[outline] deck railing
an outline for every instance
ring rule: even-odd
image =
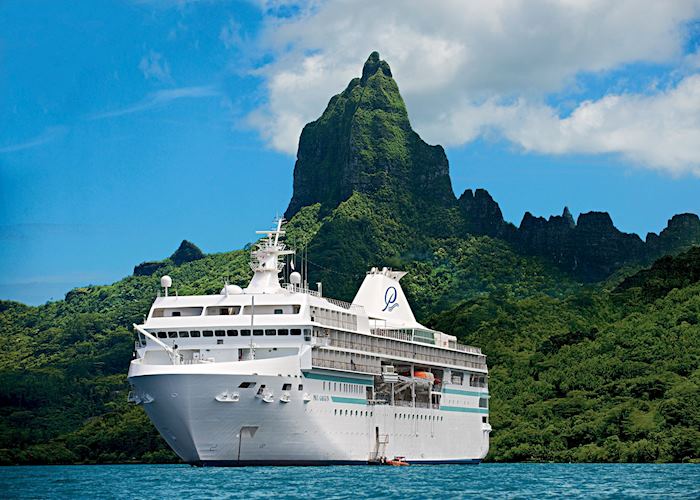
[[[436,345],[430,343],[423,337],[416,335],[416,329],[399,329],[377,328],[372,328],[371,331],[373,335],[400,340],[424,343],[430,345]],[[450,341],[447,347],[459,351],[477,355],[481,355],[482,353],[480,348],[466,345],[458,343],[459,342]]]
[[[486,364],[468,360],[466,356],[474,354],[435,349],[428,353],[419,352],[409,344],[404,344],[400,347],[407,347],[404,349],[399,349],[389,346],[376,345],[374,342],[358,342],[351,340],[342,340],[336,338],[332,335],[324,338],[329,339],[326,345],[343,349],[347,349],[374,354],[405,358],[454,366],[467,368],[486,369]]]
[[[364,312],[363,306],[328,297],[323,297],[318,291],[310,289],[307,286],[297,285],[290,283],[282,285],[288,291],[295,293],[302,293],[311,295],[317,297],[322,298],[328,302],[348,310],[352,310],[357,313],[360,314]]]

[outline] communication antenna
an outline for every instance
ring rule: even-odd
[[[164,290],[165,297],[168,297],[168,290],[172,285],[172,278],[167,275],[163,275],[165,276],[161,277],[160,283]]]
[[[302,279],[301,274],[295,271],[290,274],[289,280],[291,284],[298,288],[300,286]]]

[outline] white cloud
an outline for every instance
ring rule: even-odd
[[[17,143],[4,146],[0,146],[0,154],[12,153],[38,147],[48,143],[66,134],[69,128],[62,126],[53,126],[45,129],[42,133],[37,136],[22,142]]]
[[[221,95],[220,91],[212,86],[198,86],[194,87],[185,87],[160,90],[149,94],[142,100],[126,107],[110,111],[94,114],[87,118],[91,120],[116,117],[144,111],[155,108],[164,106],[174,101],[184,99],[200,98],[217,97]]]
[[[388,2],[342,0],[308,5],[292,17],[269,18],[261,42],[274,59],[258,71],[266,80],[268,103],[251,115],[250,121],[275,149],[294,154],[302,125],[318,117],[330,97],[361,71],[361,64],[373,49],[389,62],[406,101],[414,127],[429,142],[458,146],[488,132],[502,134],[526,150],[547,153],[618,153],[639,164],[674,172],[695,171],[700,161],[700,153],[694,145],[693,115],[698,105],[693,65],[696,59],[682,55],[684,23],[700,14],[699,0],[668,2],[633,0],[604,1],[548,0],[491,0],[479,2],[407,0]],[[572,90],[577,75],[609,71],[635,62],[660,63],[686,68],[687,77],[676,87],[641,95],[621,93],[578,104],[572,115],[561,120],[558,111],[545,105],[546,96]]]
[[[427,130],[431,135],[442,133],[447,145],[458,144],[491,133],[498,133],[527,151],[549,154],[598,154],[605,153],[620,154],[632,163],[666,171],[675,175],[686,173],[700,174],[700,74],[684,78],[677,86],[650,95],[628,94],[607,95],[599,100],[582,101],[567,118],[560,118],[553,109],[541,104],[532,104],[523,99],[507,106],[491,100],[477,105],[465,104],[455,109],[443,119],[431,124]]]
[[[147,80],[153,79],[162,83],[169,83],[173,81],[170,73],[170,68],[168,62],[163,58],[162,54],[160,54],[151,50],[149,53],[143,56],[139,64],[139,68]]]
[[[224,45],[226,49],[228,49],[239,46],[242,41],[241,34],[241,26],[234,19],[230,19],[220,30],[219,39]]]

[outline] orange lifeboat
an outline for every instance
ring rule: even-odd
[[[435,377],[432,373],[424,371],[417,371],[415,372],[414,373],[414,377],[424,379],[433,382],[435,381]]]
[[[404,457],[396,456],[398,457],[394,457],[394,459],[385,461],[386,465],[395,466],[407,466],[411,465],[406,461],[405,462],[405,457]]]

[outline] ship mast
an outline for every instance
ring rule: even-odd
[[[293,254],[293,250],[287,250],[285,245],[280,238],[284,236],[285,232],[282,228],[284,221],[283,217],[276,220],[276,229],[264,231],[256,231],[256,234],[266,235],[266,238],[261,239],[256,245],[255,249],[251,251],[251,259],[250,266],[254,274],[248,286],[245,290],[246,293],[278,293],[283,290],[279,281],[279,273],[284,269],[284,263],[279,260],[281,256]]]

